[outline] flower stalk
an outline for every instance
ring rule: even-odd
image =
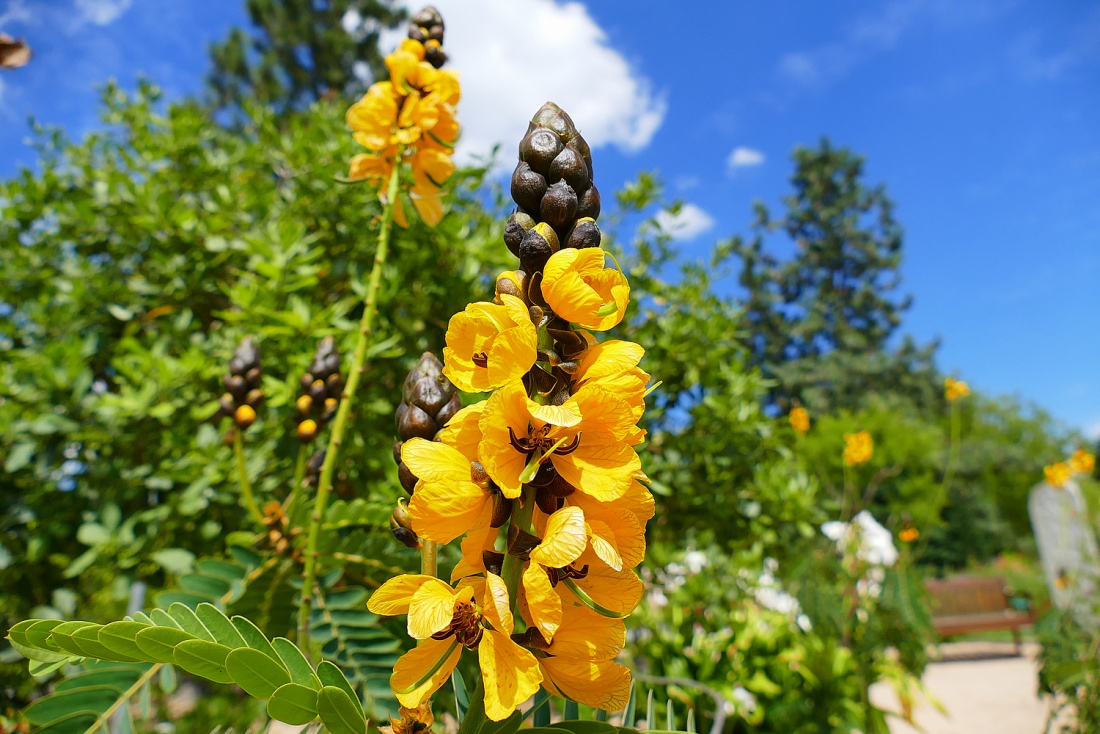
[[[241,498],[242,503],[254,521],[262,525],[264,521],[264,516],[256,503],[248,477],[243,448],[243,438],[241,429],[234,432],[234,451],[238,468]]]
[[[368,281],[360,327],[346,383],[334,421],[320,477],[307,537],[301,596],[298,612],[298,644],[309,658],[309,619],[317,570],[318,546],[322,521],[328,504],[335,467],[358,385],[365,368],[366,354],[372,336],[382,272],[387,258],[394,215],[394,205],[397,200],[400,168],[395,165],[390,174],[373,266]]]

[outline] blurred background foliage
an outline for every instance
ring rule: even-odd
[[[266,401],[247,437],[248,467],[261,501],[285,497],[298,450],[292,404],[318,340],[332,334],[349,354],[381,211],[370,189],[336,183],[356,149],[342,119],[348,104],[378,68],[377,33],[402,19],[389,2],[268,0],[248,3],[254,24],[212,48],[213,71],[207,95],[166,104],[150,82],[131,93],[104,88],[101,130],[79,141],[39,128],[40,165],[0,184],[0,382],[0,626],[31,616],[118,617],[135,581],[162,590],[201,557],[224,555],[226,536],[245,522],[217,408],[221,376],[238,341],[251,334],[261,346]],[[841,722],[873,731],[881,717],[865,699],[869,683],[921,672],[928,627],[918,579],[1011,557],[1013,564],[1035,568],[1026,498],[1043,469],[1081,441],[1040,409],[1011,398],[975,394],[957,405],[961,442],[955,479],[944,489],[951,421],[932,344],[921,346],[904,337],[902,317],[910,300],[899,291],[904,235],[884,185],[866,182],[860,156],[824,141],[793,153],[792,192],[777,215],[760,203],[750,233],[717,242],[705,261],[684,260],[655,214],[679,206],[648,173],[605,201],[605,246],[619,256],[633,286],[633,318],[620,332],[648,349],[642,366],[662,383],[649,402],[645,464],[659,506],[648,530],[647,599],[634,621],[630,651],[643,674],[702,682],[720,694],[655,682],[705,713],[724,707],[728,731],[820,731]],[[413,558],[389,538],[386,523],[400,489],[391,455],[394,410],[405,374],[424,350],[440,353],[448,316],[492,293],[492,277],[511,261],[501,239],[506,198],[486,166],[460,169],[440,226],[395,230],[370,362],[335,486],[340,499],[364,498],[379,555]],[[818,526],[852,512],[840,460],[844,433],[870,432],[876,451],[849,479],[878,521],[893,532],[908,523],[922,534],[861,615],[836,623],[853,580]],[[36,687],[20,666],[5,666],[0,681],[4,698],[24,703]],[[786,422],[794,405],[808,408],[813,426],[801,437]],[[337,28],[352,7],[360,21],[358,36]],[[313,33],[310,55],[286,53]]]

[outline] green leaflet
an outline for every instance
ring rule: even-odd
[[[289,672],[275,659],[261,651],[249,648],[239,648],[231,652],[226,659],[226,667],[232,679],[251,696],[261,699],[268,699],[281,686],[291,682]]]
[[[234,682],[234,678],[227,673],[227,658],[231,651],[230,647],[209,641],[196,639],[182,642],[175,647],[174,656],[176,664],[183,669],[197,676],[209,679],[215,682],[226,684]]]
[[[332,734],[365,734],[366,722],[355,699],[342,688],[333,686],[324,686],[318,694],[318,710],[319,714]]]
[[[274,719],[296,726],[307,724],[318,716],[318,699],[320,686],[316,689],[294,683],[287,683],[277,689],[269,699],[267,708],[269,716]]]

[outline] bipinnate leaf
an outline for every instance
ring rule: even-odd
[[[227,658],[232,651],[229,647],[210,641],[196,639],[185,641],[176,646],[174,653],[175,662],[178,666],[194,675],[208,679],[218,683],[228,684],[235,681],[227,672]]]
[[[365,734],[365,721],[357,702],[347,691],[340,687],[325,685],[318,694],[318,712],[325,724],[333,734]]]

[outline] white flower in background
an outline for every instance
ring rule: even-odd
[[[708,560],[706,556],[702,551],[692,550],[685,555],[684,560],[688,570],[693,575],[698,574],[707,566]]]
[[[669,601],[663,590],[658,587],[656,587],[649,590],[647,597],[648,603],[653,607],[659,609],[668,605]]]
[[[831,540],[839,543],[844,536],[849,528],[848,524],[838,521],[828,521],[821,526],[822,533]]]
[[[812,631],[813,627],[812,622],[806,614],[799,614],[796,618],[796,623],[803,632],[808,633]]]
[[[868,511],[864,510],[857,514],[855,519],[861,529],[861,552],[862,558],[873,565],[880,566],[891,566],[897,561],[898,553],[889,530],[880,525]]]
[[[738,705],[748,713],[754,712],[757,706],[757,700],[754,694],[741,686],[737,686],[732,690],[732,695]]]

